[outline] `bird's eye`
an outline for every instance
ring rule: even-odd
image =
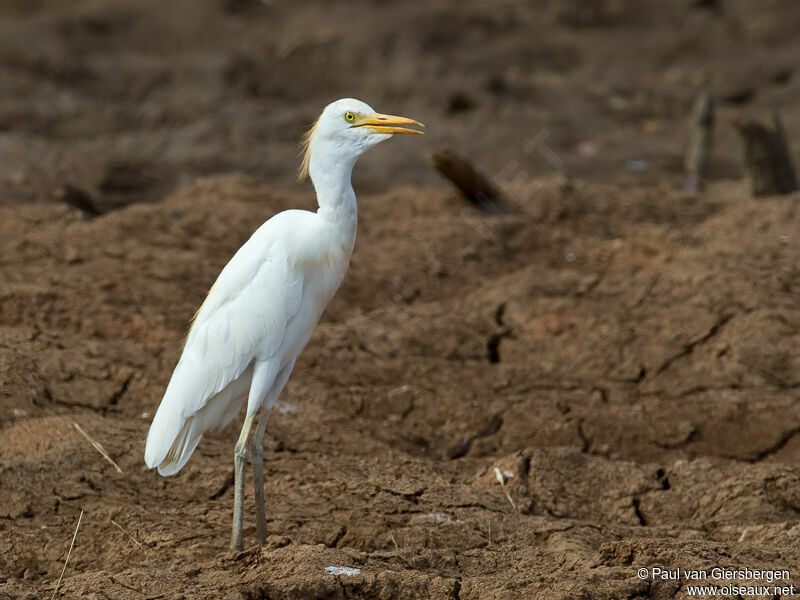
[[[346,112],[344,115],[344,119],[349,122],[354,122],[355,120],[355,114],[351,112]]]

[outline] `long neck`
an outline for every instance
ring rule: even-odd
[[[355,158],[333,153],[316,153],[312,151],[309,164],[309,175],[315,189],[319,208],[317,212],[322,217],[338,226],[351,230],[354,237],[357,223],[357,206],[355,194],[351,182],[351,175],[355,162]]]

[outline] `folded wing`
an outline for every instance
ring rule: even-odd
[[[237,413],[249,386],[246,374],[254,359],[267,360],[278,352],[289,322],[299,310],[303,294],[303,277],[293,267],[281,244],[257,232],[237,253],[223,270],[197,314],[186,341],[185,346],[151,426],[146,443],[145,462],[151,468],[158,466],[161,474],[171,474],[178,471],[188,459],[205,431],[225,426]]]

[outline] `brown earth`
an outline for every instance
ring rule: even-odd
[[[62,598],[666,599],[687,597],[685,581],[639,579],[640,567],[790,569],[794,583],[800,560],[800,291],[800,196],[753,200],[738,177],[740,148],[729,122],[740,114],[780,105],[791,140],[800,132],[800,86],[790,70],[800,57],[800,10],[791,2],[536,2],[326,3],[53,1],[13,0],[0,8],[0,572],[0,598],[49,598],[61,573],[80,512],[84,514],[60,590]],[[206,438],[181,474],[167,480],[146,469],[142,456],[147,427],[174,366],[189,319],[225,262],[261,222],[287,207],[313,208],[311,190],[290,187],[299,133],[326,102],[344,94],[362,97],[380,110],[411,115],[429,124],[427,138],[391,141],[361,160],[355,180],[360,202],[359,238],[347,280],[325,315],[269,422],[265,458],[269,537],[266,546],[229,554],[233,445],[241,422]],[[501,180],[515,201],[512,213],[487,217],[471,210],[428,171],[423,155],[443,145],[453,146]],[[705,72],[720,106],[713,182],[698,196],[680,191],[686,114]],[[76,423],[107,450],[121,474],[75,429]],[[254,543],[253,501],[247,493],[245,536]],[[64,206],[88,200],[100,217]],[[356,574],[328,574],[327,567],[356,567]],[[494,469],[507,473],[506,497]]]

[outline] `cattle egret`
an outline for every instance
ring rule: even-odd
[[[148,432],[144,462],[164,476],[175,474],[186,464],[206,430],[225,427],[247,402],[246,416],[234,453],[234,502],[231,550],[242,550],[242,516],[245,462],[250,458],[253,469],[258,543],[266,540],[266,523],[263,484],[262,439],[269,413],[289,378],[297,358],[309,340],[316,323],[343,280],[355,242],[357,225],[357,205],[350,174],[361,153],[396,134],[422,134],[406,125],[425,126],[409,118],[379,114],[358,99],[341,99],[328,105],[303,140],[305,150],[299,178],[311,177],[319,207],[316,213],[302,210],[288,210],[277,214],[261,226],[224,267],[196,315],[182,353]]]

